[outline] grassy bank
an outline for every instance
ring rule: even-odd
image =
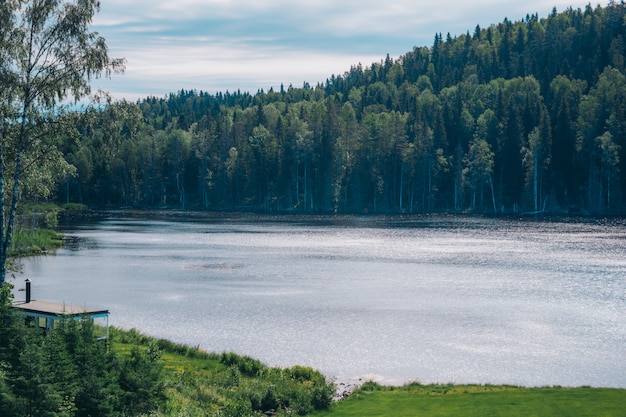
[[[414,384],[402,387],[383,387],[374,383],[366,383],[349,398],[334,405],[330,411],[312,415],[319,417],[350,417],[387,416],[400,417],[407,416],[450,417],[454,416],[475,417],[491,416],[496,417],[549,417],[553,416],[566,417],[626,417],[626,390],[621,389],[548,387],[542,388],[527,388],[507,386],[451,385],[424,385]]]
[[[15,259],[22,257],[35,256],[43,254],[63,246],[63,235],[55,231],[58,226],[58,218],[61,213],[67,216],[83,212],[87,210],[86,206],[78,204],[67,204],[62,206],[58,206],[54,204],[24,204],[20,206],[16,225],[9,254],[10,258]]]
[[[366,383],[345,400],[330,405],[333,389],[320,373],[311,369],[297,366],[289,369],[271,368],[254,359],[229,353],[216,354],[162,340],[151,339],[136,332],[112,329],[113,348],[123,356],[135,346],[157,345],[161,351],[166,378],[167,407],[159,416],[221,416],[302,415],[321,417],[385,417],[421,416],[436,417],[462,416],[467,417],[530,417],[626,417],[626,390],[582,387],[578,388],[548,387],[538,388],[480,385],[427,385],[413,384],[401,387],[384,387],[372,382]]]
[[[18,227],[15,232],[10,253],[10,256],[14,258],[39,255],[63,246],[63,235],[53,230],[37,228],[28,228]]]
[[[136,345],[146,349],[150,346],[156,346],[160,352],[164,370],[166,401],[166,409],[156,416],[260,416],[265,413],[278,416],[294,415],[307,415],[312,412],[329,408],[335,391],[333,385],[327,382],[322,374],[310,368],[298,366],[286,369],[267,366],[252,358],[231,353],[210,353],[161,339],[155,339],[144,336],[134,330],[126,331],[111,328],[111,337],[114,351],[126,356]]]

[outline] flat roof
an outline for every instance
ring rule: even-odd
[[[23,311],[35,314],[58,316],[79,316],[83,315],[96,316],[110,315],[108,310],[90,308],[70,305],[63,303],[59,303],[35,300],[32,300],[28,303],[21,301],[13,302],[13,307]]]

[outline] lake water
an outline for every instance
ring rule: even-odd
[[[447,217],[294,217],[198,216],[194,218],[154,217],[147,220],[120,213],[90,224],[67,229],[72,242],[55,254],[27,260],[15,283],[19,287],[27,276],[33,281],[33,298],[110,309],[110,324],[214,351],[232,351],[257,358],[269,365],[288,366],[309,365],[342,382],[364,377],[392,385],[410,381],[503,384],[626,387],[626,227],[624,221],[568,222],[539,222]]]

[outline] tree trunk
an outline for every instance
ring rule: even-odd
[[[8,254],[12,240],[15,226],[15,221],[19,196],[19,186],[21,177],[22,161],[24,151],[26,134],[27,114],[27,110],[30,105],[27,99],[22,112],[22,121],[19,136],[15,170],[13,180],[14,180],[9,218],[5,229],[4,220],[5,215],[4,202],[3,196],[0,201],[2,204],[1,210],[2,224],[3,227],[1,231],[3,240],[0,249],[0,286],[3,286],[6,278],[6,265]],[[0,195],[4,195],[4,182],[0,187]],[[0,172],[0,178],[3,173],[4,172]]]
[[[404,170],[402,165],[400,175],[400,187],[399,204],[400,212],[404,211],[403,210],[403,190],[404,184],[403,186],[404,180]]]
[[[0,137],[0,287],[2,287],[5,281],[6,269],[6,262],[5,239],[4,233],[5,227],[4,204],[4,165],[1,161],[3,160],[3,135]]]
[[[606,175],[606,207],[607,211],[611,212],[611,168],[610,166],[608,171],[609,171]]]
[[[492,174],[489,174],[489,180],[491,191],[492,201],[494,213],[495,214],[497,213],[496,202],[494,188],[492,176]]]
[[[538,150],[536,149],[534,150],[533,167],[533,187],[534,207],[534,211],[537,212],[539,211],[538,185]]]

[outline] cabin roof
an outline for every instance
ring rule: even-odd
[[[74,317],[86,315],[93,317],[102,317],[110,315],[108,310],[107,310],[69,305],[64,303],[57,303],[45,301],[33,300],[29,302],[21,301],[13,302],[13,307],[27,313],[48,316],[55,316],[59,317],[66,316]]]

